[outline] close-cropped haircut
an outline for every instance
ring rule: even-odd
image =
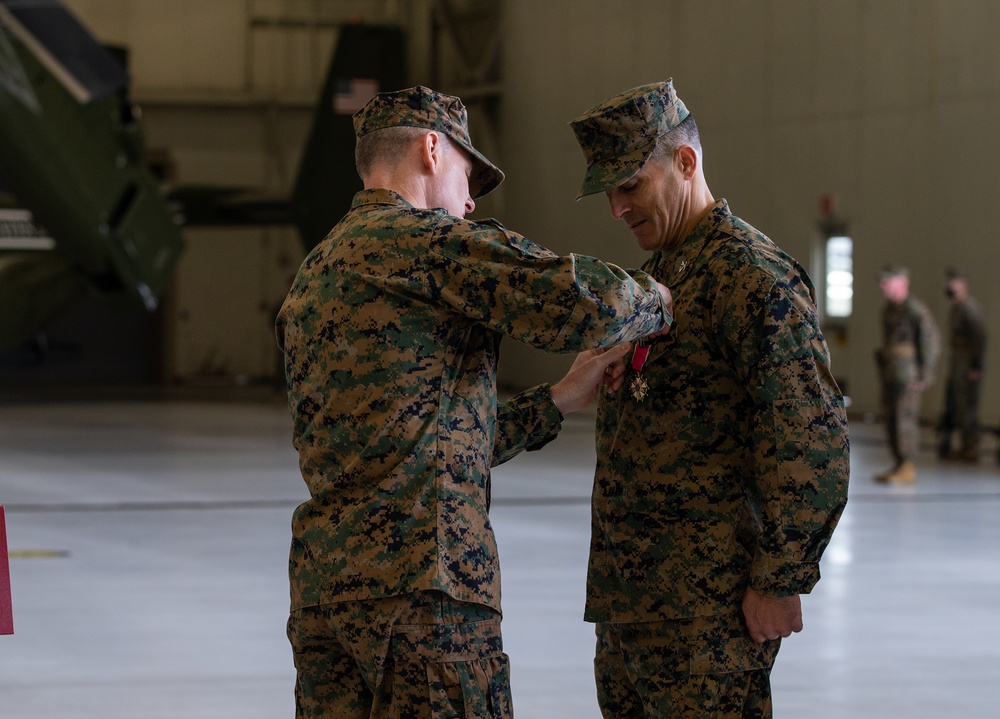
[[[363,178],[370,174],[375,165],[384,161],[394,161],[404,154],[410,144],[430,131],[426,128],[406,126],[393,126],[372,131],[358,138],[355,149],[355,160],[358,174]]]
[[[702,150],[700,135],[693,115],[689,115],[676,126],[659,137],[650,158],[659,160],[672,157],[675,150],[683,145],[691,145],[700,157]]]

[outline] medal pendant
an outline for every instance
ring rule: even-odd
[[[635,374],[630,383],[630,390],[633,397],[638,401],[643,401],[648,392],[648,384],[645,378],[640,374]]]

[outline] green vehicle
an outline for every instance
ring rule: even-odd
[[[0,0],[0,354],[25,345],[88,293],[119,305],[152,311],[158,307],[183,247],[180,225],[295,224],[307,248],[318,242],[347,209],[360,184],[353,167],[354,136],[350,113],[336,111],[338,93],[349,93],[359,84],[372,92],[405,86],[404,34],[397,27],[343,26],[317,108],[292,198],[266,198],[249,188],[180,187],[165,197],[147,163],[139,114],[128,99],[129,76],[117,56],[100,44],[68,10],[55,0]]]

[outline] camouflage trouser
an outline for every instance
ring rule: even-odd
[[[439,592],[419,592],[413,594],[374,600],[345,602],[302,609],[292,613],[287,626],[297,672],[296,691],[296,718],[379,719],[435,719],[439,717],[478,719],[508,719],[512,716],[508,658],[502,649],[499,613],[484,606],[459,602]]]
[[[959,430],[962,448],[974,447],[978,444],[980,436],[978,420],[978,407],[981,382],[969,381],[968,376],[971,366],[971,362],[956,358],[951,365],[946,392],[944,419],[941,430],[949,435],[955,429]]]
[[[884,369],[882,380],[882,401],[888,439],[892,453],[896,461],[911,460],[916,457],[919,445],[919,413],[921,392],[916,388],[919,372],[915,361],[908,358],[897,358]]]
[[[597,628],[597,648],[595,660],[598,699],[604,719],[769,719],[772,715],[769,675],[781,640],[756,644],[747,634],[741,611],[733,614],[671,621],[628,624],[598,623]]]

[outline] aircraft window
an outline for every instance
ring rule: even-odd
[[[81,102],[88,102],[122,90],[128,86],[128,76],[123,66],[61,5],[50,0],[3,0],[3,5],[22,27],[11,27],[19,36],[23,27],[34,41],[21,37],[23,41],[43,64],[55,63],[53,72]]]

